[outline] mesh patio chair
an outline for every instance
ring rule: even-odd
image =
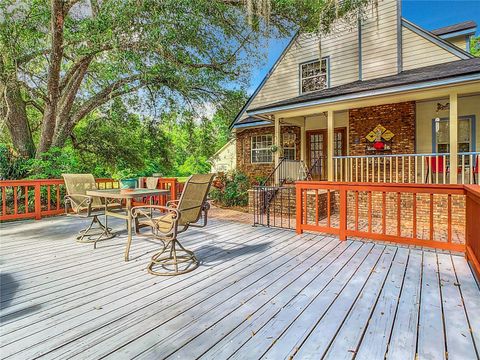
[[[84,243],[94,243],[95,248],[97,241],[110,239],[115,236],[107,226],[102,224],[98,217],[99,215],[103,215],[105,210],[105,205],[103,199],[86,195],[87,190],[97,190],[95,179],[92,174],[62,174],[65,183],[67,194],[64,199],[65,203],[65,213],[70,216],[73,215],[79,217],[92,219],[88,227],[81,230],[76,238],[77,242]],[[106,206],[110,208],[118,208],[122,205],[118,203],[110,203]]]
[[[213,178],[213,174],[197,174],[190,177],[186,183],[180,199],[167,202],[167,206],[153,205],[140,206],[132,208],[132,214],[135,219],[136,231],[138,235],[146,235],[162,241],[163,245],[162,249],[153,255],[147,269],[150,274],[165,276],[177,275],[189,272],[197,268],[199,263],[193,252],[184,248],[177,238],[178,234],[184,232],[190,227],[205,227],[207,223],[209,205],[206,200]],[[146,226],[151,230],[147,233],[141,233],[140,229]]]

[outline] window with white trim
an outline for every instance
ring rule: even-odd
[[[457,132],[458,144],[458,152],[469,152],[473,151],[472,146],[472,123],[473,119],[468,117],[469,118],[458,118],[458,128]],[[434,122],[435,126],[436,141],[435,141],[437,153],[450,153],[450,147],[449,143],[450,139],[449,128],[449,119],[439,119]]]
[[[328,62],[326,58],[325,58],[321,60],[316,60],[311,62],[305,63],[300,65],[300,92],[304,93],[323,89],[328,87]]]
[[[273,155],[272,151],[273,139],[273,134],[268,134],[266,135],[251,136],[251,163],[269,163],[273,162]]]
[[[291,160],[296,160],[296,134],[294,133],[283,133],[282,138],[283,157],[286,159]]]

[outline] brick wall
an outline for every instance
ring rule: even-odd
[[[237,132],[236,137],[237,170],[241,171],[248,175],[250,179],[254,181],[260,178],[268,176],[274,169],[274,162],[266,164],[251,163],[251,137],[254,136],[271,134],[274,135],[274,126],[268,126],[270,127],[255,128],[247,129]],[[300,160],[300,140],[301,142],[300,128],[295,126],[281,126],[281,134],[292,132],[296,134],[296,156],[297,160]]]
[[[395,135],[392,141],[392,151],[378,152],[378,154],[392,154],[415,153],[415,133],[416,107],[415,102],[408,102],[353,109],[349,109],[349,133],[350,155],[365,155],[367,145],[370,144],[366,139],[366,135],[371,131],[379,124],[394,133]]]

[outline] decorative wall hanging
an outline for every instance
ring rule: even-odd
[[[392,140],[395,135],[389,130],[388,130],[383,126],[379,124],[372,131],[367,134],[366,139],[372,145],[367,145],[366,151],[387,151],[391,150],[391,146]]]

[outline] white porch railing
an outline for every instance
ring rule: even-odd
[[[337,156],[333,158],[334,162],[334,181],[357,182],[411,183],[423,183],[446,184],[450,183],[451,170],[449,166],[450,160],[450,154],[431,153],[433,154],[412,154],[378,155],[350,156]],[[480,152],[458,153],[458,168],[456,172],[457,179],[457,183],[462,184],[479,184],[479,172]]]

